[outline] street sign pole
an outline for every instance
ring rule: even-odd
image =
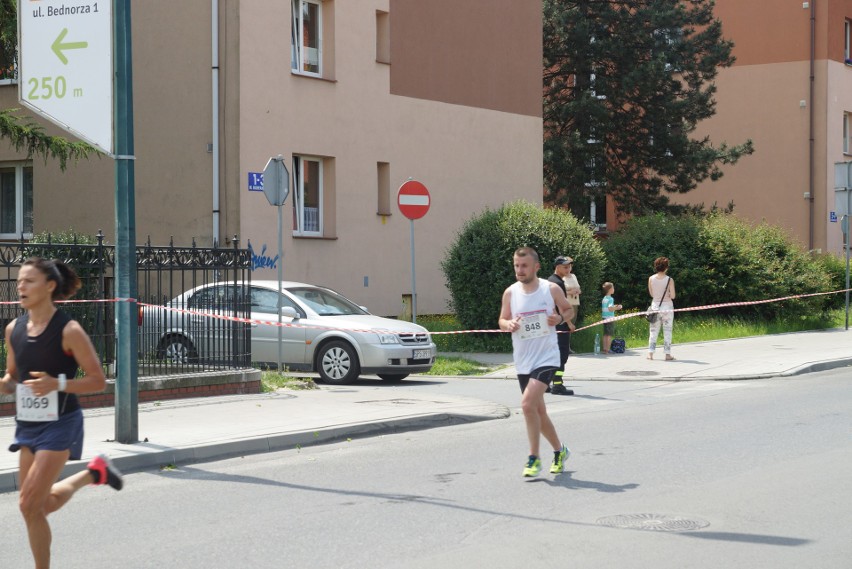
[[[115,105],[115,155],[116,259],[115,263],[116,295],[121,300],[116,303],[116,327],[115,440],[121,443],[134,443],[138,441],[138,420],[137,335],[135,315],[138,311],[135,248],[135,188],[132,80],[132,49],[130,0],[112,0],[114,19]]]
[[[850,243],[850,237],[852,237],[852,232],[850,226],[850,215],[852,215],[852,162],[837,162],[835,166],[835,206],[836,210],[842,211],[841,224],[841,228],[844,238],[846,262],[845,301],[845,329],[849,330],[850,286]],[[839,199],[839,192],[844,192],[845,203]]]
[[[282,300],[283,260],[283,203],[278,205],[278,221],[277,226],[278,236],[278,257],[277,270],[278,290],[277,311],[278,317],[277,346],[278,370],[279,374],[283,373],[282,362],[283,339],[282,316],[281,312],[282,308],[281,302]]]
[[[427,213],[431,204],[431,198],[426,186],[410,177],[406,182],[401,185],[398,192],[398,206],[402,214],[410,220],[411,271],[412,277],[412,321],[416,324],[417,307],[415,255],[414,220],[419,219]]]
[[[852,187],[846,186],[846,198],[847,206],[845,219],[846,223],[845,228],[845,252],[846,256],[845,309],[845,330],[849,329],[850,286],[850,213],[852,213]],[[849,164],[849,174],[852,175],[852,163]]]
[[[410,219],[410,237],[411,259],[412,289],[412,322],[416,324],[417,320],[417,310],[416,277],[415,248],[414,225],[414,220]]]
[[[283,373],[282,359],[283,339],[282,316],[281,311],[282,307],[283,253],[283,205],[289,193],[289,173],[284,163],[283,156],[279,155],[269,159],[264,169],[262,185],[263,191],[270,204],[278,207],[278,259],[277,268],[278,290],[277,310],[278,316],[278,335],[277,342],[278,372]]]

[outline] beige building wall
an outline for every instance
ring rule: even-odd
[[[476,62],[489,55],[486,51],[465,52],[466,44],[509,42],[523,34],[540,38],[540,6],[538,2],[502,3],[505,21],[517,25],[514,31],[503,25],[503,35],[488,39],[489,30],[467,25],[468,35],[422,35],[425,30],[438,30],[455,11],[422,3],[368,0],[334,1],[334,70],[330,81],[291,74],[289,67],[290,10],[287,2],[255,2],[241,4],[240,99],[241,227],[257,254],[265,245],[267,257],[277,255],[277,208],[269,205],[263,194],[246,190],[248,172],[261,172],[268,158],[282,153],[291,169],[293,153],[327,157],[326,186],[326,230],[323,238],[293,238],[292,194],[284,209],[284,278],[328,285],[350,296],[377,314],[395,315],[402,312],[402,295],[411,293],[410,223],[396,208],[396,191],[411,176],[427,186],[433,199],[428,215],[414,222],[418,314],[446,312],[448,296],[439,264],[456,233],[471,215],[515,199],[542,200],[540,39],[537,49],[513,53],[500,52],[506,66],[504,95],[493,93],[501,84],[485,84],[450,67],[451,61],[429,68],[422,59],[457,53],[453,64],[464,70],[476,70]],[[376,11],[388,12],[391,26],[390,65],[376,61]],[[391,215],[378,215],[378,162],[389,163]],[[479,0],[460,16],[468,23],[491,0]],[[518,57],[534,70],[512,80]],[[256,269],[252,278],[276,278],[276,269]],[[513,15],[531,11],[539,15],[524,18],[521,29]],[[412,66],[426,77],[417,81]],[[413,42],[409,34],[422,34]]]
[[[396,208],[396,188],[411,176],[429,187],[433,200],[429,215],[415,222],[418,314],[446,312],[448,298],[439,264],[452,239],[470,215],[518,198],[541,203],[541,5],[537,0],[472,0],[461,5],[449,0],[324,0],[324,47],[326,72],[322,80],[292,74],[290,70],[291,2],[278,0],[219,0],[219,111],[220,239],[226,246],[234,234],[260,254],[265,245],[268,257],[277,254],[277,212],[260,192],[248,192],[248,172],[261,172],[268,158],[282,153],[291,169],[293,153],[326,157],[325,237],[293,238],[292,196],[285,206],[284,278],[331,285],[382,315],[402,312],[402,295],[411,293],[410,223]],[[213,137],[211,1],[203,0],[148,0],[132,4],[135,146],[136,234],[140,244],[150,235],[153,243],[210,246],[213,238]],[[63,174],[55,162],[33,158],[35,232],[72,229],[92,235],[102,228],[109,242],[115,242],[114,162],[107,156],[73,163]],[[16,85],[0,85],[0,108],[18,107]],[[24,158],[0,142],[0,163]],[[276,278],[274,269],[257,269],[252,278]],[[380,170],[387,181],[384,203],[380,204]],[[44,122],[49,133],[63,135],[59,129]]]
[[[149,0],[132,4],[136,225],[138,242],[143,243],[150,234],[153,244],[167,244],[172,235],[178,245],[189,245],[195,238],[200,246],[210,246],[212,242],[212,155],[206,146],[212,142],[211,63],[211,3],[203,0],[187,0],[178,3],[165,0]],[[109,156],[100,156],[70,164],[65,173],[61,172],[56,161],[34,158],[34,228],[36,232],[72,230],[93,235],[102,228],[108,242],[115,243],[115,164]],[[223,235],[238,233],[235,199],[228,201],[224,196]],[[17,85],[0,85],[0,108],[21,107],[17,100]],[[0,143],[0,163],[23,155],[14,152],[4,143]],[[39,119],[50,134],[68,136],[63,130]]]
[[[733,67],[720,72],[717,82],[717,115],[701,124],[697,136],[708,134],[714,142],[740,143],[750,138],[754,141],[755,152],[735,165],[724,168],[725,176],[717,182],[707,182],[678,201],[724,205],[733,200],[736,214],[756,222],[764,220],[787,229],[806,247],[838,253],[842,251],[842,236],[839,221],[833,221],[834,201],[834,162],[851,159],[842,152],[842,124],[844,112],[852,112],[852,67],[843,63],[843,42],[844,20],[852,17],[852,0],[816,0],[803,9],[803,3],[775,2],[770,9],[759,3],[730,0],[716,0],[716,14],[722,21],[724,35],[735,43],[734,54],[737,60]],[[811,6],[815,7],[814,80],[811,101]],[[811,131],[813,138],[813,174],[811,178]],[[806,198],[812,191],[813,202]]]

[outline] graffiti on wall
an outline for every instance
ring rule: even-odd
[[[248,248],[251,255],[251,271],[262,268],[269,268],[273,269],[276,268],[279,258],[279,254],[273,257],[266,255],[267,245],[263,243],[260,253],[256,254],[250,242],[248,244]]]

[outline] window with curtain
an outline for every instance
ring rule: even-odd
[[[293,197],[294,235],[305,236],[321,236],[323,231],[322,206],[323,202],[322,159],[318,158],[294,155],[292,160],[293,170]]]
[[[321,76],[322,70],[321,62],[322,36],[322,2],[314,0],[292,0],[291,66],[292,70],[297,73],[317,76]]]

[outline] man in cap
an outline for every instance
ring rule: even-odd
[[[572,305],[572,314],[566,317],[564,322],[556,326],[558,343],[560,358],[560,369],[564,371],[565,365],[570,353],[570,332],[576,328],[573,323],[574,315],[574,308]],[[548,281],[556,283],[567,299],[566,287],[564,283],[563,278],[569,274],[573,259],[566,256],[558,256],[554,261],[554,273],[548,277]],[[566,388],[563,383],[563,376],[559,375],[554,378],[549,391],[554,394],[559,395],[574,395],[573,390]]]

